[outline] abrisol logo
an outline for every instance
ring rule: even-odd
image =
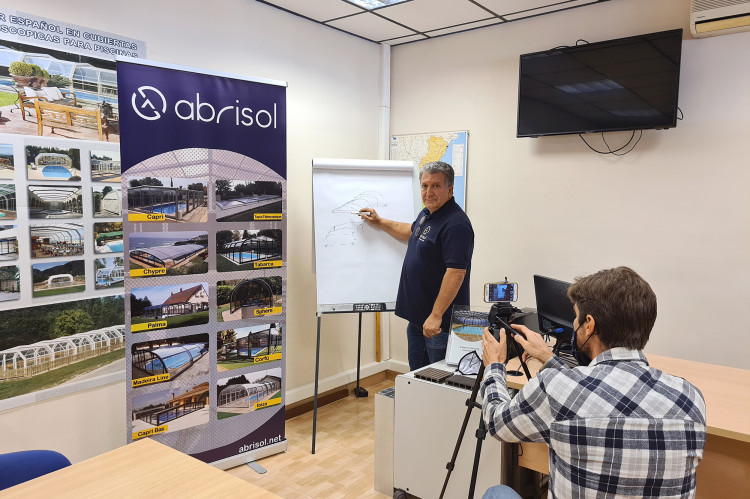
[[[132,94],[131,103],[134,111],[142,118],[150,121],[159,119],[166,111],[167,104],[166,99],[162,92],[156,88],[151,86],[141,86]],[[145,115],[141,110],[151,110]],[[141,104],[138,106],[138,93],[140,97]],[[152,98],[158,104],[156,105],[152,102]],[[160,106],[161,111],[158,110]]]

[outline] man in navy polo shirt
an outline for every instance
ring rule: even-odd
[[[409,369],[415,370],[445,358],[453,305],[468,305],[471,261],[474,242],[474,233],[469,219],[453,198],[454,170],[446,163],[438,161],[425,164],[420,171],[421,198],[425,207],[412,224],[382,219],[373,208],[365,208],[360,211],[362,218],[374,226],[379,227],[398,240],[409,242],[402,269],[395,311],[396,315],[409,321],[407,329]]]

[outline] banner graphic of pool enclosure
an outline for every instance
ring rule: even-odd
[[[98,286],[108,287],[124,281],[124,266],[114,266],[112,267],[107,267],[97,270],[95,279]]]
[[[81,177],[81,171],[73,167],[73,160],[67,154],[47,152],[41,152],[34,158],[34,162],[30,165],[29,178],[33,178],[38,179],[42,178],[61,179],[67,179],[74,176]],[[42,175],[33,175],[37,170]]]
[[[14,260],[18,258],[18,249],[17,230],[15,226],[7,225],[8,226],[0,225],[0,261],[7,260]]]
[[[157,404],[153,404],[149,407],[135,408],[132,412],[132,419],[142,421],[153,426],[159,426],[182,417],[189,415],[206,407],[209,402],[209,382],[204,382],[179,395],[173,395],[172,397]],[[135,407],[137,405],[138,397],[133,402]]]
[[[28,198],[29,217],[33,219],[66,218],[79,218],[83,216],[82,190],[81,186],[28,186],[29,200]]]
[[[270,398],[281,390],[281,378],[274,376],[267,376],[253,383],[234,384],[225,386],[219,393],[219,410],[226,409],[243,409],[252,410],[256,404]]]
[[[234,262],[239,264],[276,258],[281,258],[282,254],[281,249],[281,242],[266,236],[258,236],[258,237],[235,241],[224,244],[221,249],[220,254]]]
[[[195,244],[186,244],[184,245],[168,246],[130,250],[130,258],[150,268],[171,268],[191,259],[196,256],[206,252],[206,246]]]
[[[6,350],[0,351],[0,381],[30,377],[89,358],[125,347],[124,325],[118,325],[109,327],[38,342],[30,345],[22,345]]]
[[[273,290],[268,282],[261,278],[257,278],[244,281],[238,284],[231,292],[230,305],[230,317],[235,318],[235,313],[240,312],[240,318],[244,319],[256,317],[255,311],[259,309],[269,308],[273,307],[273,301],[274,295]]]
[[[166,218],[181,221],[189,213],[204,206],[206,202],[205,192],[176,187],[141,185],[127,188],[128,210],[134,212],[164,214]]]
[[[15,185],[9,184],[0,184],[0,220],[7,219],[16,219],[16,196]]]
[[[32,258],[52,257],[61,256],[82,255],[84,250],[84,243],[83,226],[79,224],[59,224],[55,225],[34,225],[30,226],[30,231]]]
[[[122,203],[121,196],[122,196],[120,188],[116,188],[108,191],[106,194],[102,195],[102,191],[98,191],[97,188],[93,188],[94,213],[94,217],[122,217]]]
[[[132,376],[133,380],[145,377],[155,376],[161,374],[170,374],[169,381],[173,380],[191,368],[209,352],[208,340],[204,343],[193,343],[177,345],[161,346],[146,350],[136,350],[132,357]]]
[[[270,325],[257,326],[254,328],[250,327],[251,331],[247,336],[236,339],[236,352],[238,357],[253,357],[257,355],[274,353],[277,349],[281,348],[282,342],[282,338],[280,330]]]

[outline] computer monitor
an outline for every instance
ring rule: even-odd
[[[555,279],[534,274],[534,283],[539,326],[542,333],[570,336],[573,331],[573,322],[575,315],[572,304],[565,293],[571,284]]]

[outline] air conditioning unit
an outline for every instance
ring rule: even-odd
[[[733,33],[750,30],[750,0],[692,0],[690,24],[692,35],[697,38]]]

